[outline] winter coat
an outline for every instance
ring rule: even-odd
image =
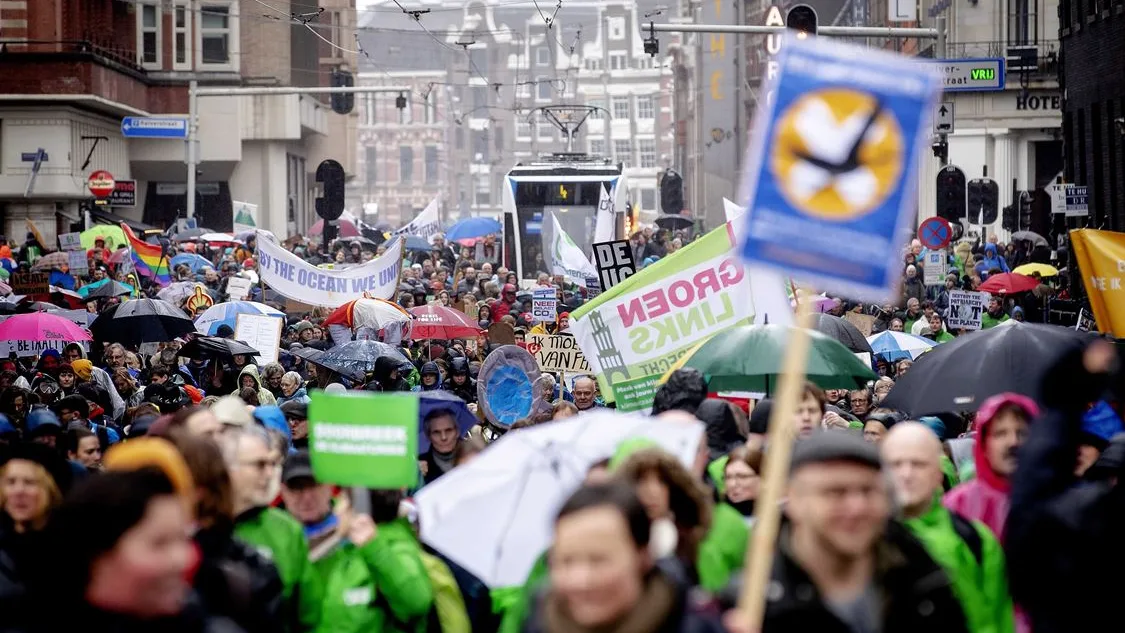
[[[282,395],[277,397],[277,402],[276,403],[279,407],[287,402],[292,401],[305,404],[307,405],[310,401],[310,398],[305,387],[300,387],[294,392],[292,396],[288,396]]]
[[[14,625],[19,618],[12,614],[23,613],[23,602],[27,593],[27,564],[35,564],[35,534],[17,534],[6,512],[0,510],[0,613],[5,614],[2,619],[9,619]]]
[[[420,623],[424,624],[429,613],[434,604],[434,594],[429,577],[421,558],[421,548],[409,523],[404,518],[379,524],[376,537],[357,550],[372,578],[377,592],[376,604],[379,608],[375,615],[375,625],[370,631],[406,633],[415,629]]]
[[[700,545],[696,564],[700,586],[710,591],[716,591],[724,587],[743,566],[750,536],[749,529],[745,520],[739,512],[727,504],[716,504],[713,509],[712,522],[709,530]]]
[[[16,624],[7,619],[0,619],[0,633],[57,633],[61,631],[71,631],[85,633],[149,633],[155,631],[162,633],[249,633],[228,618],[209,613],[193,592],[189,597],[184,609],[177,615],[153,619],[142,619],[96,609],[78,600],[63,600],[53,595],[36,595],[30,608],[38,615],[24,625]]]
[[[251,364],[245,366],[240,372],[236,384],[236,388],[232,395],[237,396],[241,390],[242,376],[251,376],[254,380],[258,394],[259,404],[264,405],[276,404],[276,398],[269,390],[264,388],[259,375],[257,366]]]
[[[209,613],[227,617],[250,633],[283,630],[284,587],[276,566],[251,546],[233,537],[232,526],[216,526],[199,531],[194,537],[201,559],[193,583],[202,603]]]
[[[983,523],[960,518],[962,529],[973,529],[977,535],[972,544],[958,532],[951,512],[940,504],[936,495],[931,509],[921,516],[902,521],[912,534],[921,541],[932,558],[945,569],[952,582],[953,592],[961,602],[971,633],[1014,633],[1013,605],[1008,590],[1004,554],[997,539]]]
[[[245,511],[236,518],[234,532],[237,538],[252,546],[274,563],[282,580],[285,603],[283,620],[289,633],[303,633],[315,630],[320,622],[320,611],[322,599],[322,588],[309,560],[308,546],[302,525],[284,511],[268,507],[259,507]]]
[[[461,385],[454,383],[452,377],[446,379],[443,385],[444,389],[453,393],[464,400],[467,403],[477,403],[477,389],[476,380],[469,376],[465,383]]]

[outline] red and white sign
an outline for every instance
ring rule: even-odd
[[[114,177],[109,171],[99,170],[90,174],[87,181],[87,186],[91,193],[97,198],[101,199],[106,198],[114,192],[116,184]]]

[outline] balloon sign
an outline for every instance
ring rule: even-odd
[[[486,419],[497,427],[506,428],[518,420],[528,417],[533,409],[533,385],[541,374],[534,358],[526,350],[514,345],[504,345],[494,350],[485,360],[480,370],[477,381],[478,402]]]

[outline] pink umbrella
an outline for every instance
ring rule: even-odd
[[[362,237],[361,231],[357,228],[355,224],[349,221],[342,219],[338,221],[338,238]],[[308,231],[308,236],[315,236],[322,235],[324,230],[324,220],[322,219],[312,225]]]
[[[411,338],[417,340],[435,339],[446,340],[461,338],[475,337],[482,331],[476,322],[472,321],[461,311],[442,306],[428,305],[410,309],[409,312],[415,317],[412,323]]]
[[[0,323],[0,340],[33,341],[65,340],[70,341],[91,341],[92,337],[89,332],[67,319],[45,312],[15,315]]]

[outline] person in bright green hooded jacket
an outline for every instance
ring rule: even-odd
[[[940,466],[940,459],[943,453],[941,442],[932,429],[921,423],[903,422],[891,428],[881,445],[883,459],[890,471],[904,525],[923,543],[930,556],[945,569],[951,580],[954,593],[962,605],[971,633],[1013,633],[1015,629],[1013,603],[1008,590],[1004,552],[988,526],[956,515],[942,505],[940,499],[944,475]]]
[[[230,430],[222,435],[223,454],[230,474],[236,516],[234,534],[236,538],[252,546],[275,565],[282,580],[286,629],[290,633],[306,633],[316,630],[320,622],[322,586],[309,560],[308,546],[302,525],[283,511],[267,506],[273,497],[271,493],[276,483],[276,472],[281,456],[277,454],[264,427],[254,425]]]

